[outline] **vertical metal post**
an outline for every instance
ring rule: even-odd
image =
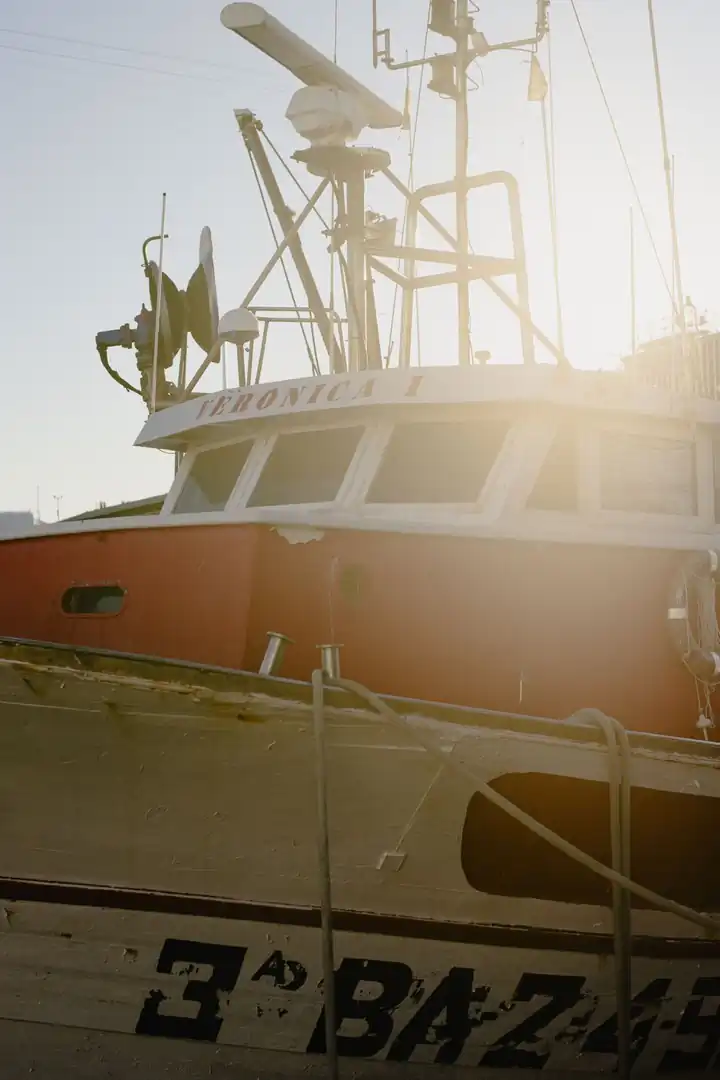
[[[403,288],[401,314],[401,323],[399,357],[398,363],[400,367],[409,367],[411,362],[413,330],[413,322],[415,290],[410,286]],[[418,209],[408,190],[407,195],[407,210],[406,229],[404,241],[410,252],[416,244]],[[415,260],[409,256],[405,258],[403,272],[407,281],[411,281],[415,274]]]
[[[457,0],[457,14],[456,33],[457,39],[456,62],[456,163],[455,172],[456,194],[456,225],[460,278],[457,289],[458,335],[458,364],[465,365],[472,363],[470,329],[469,280],[462,275],[467,266],[469,245],[467,180],[468,164],[468,88],[467,69],[469,61],[469,0]]]
[[[349,176],[347,182],[347,218],[348,230],[347,251],[348,279],[349,371],[358,371],[366,366],[365,334],[366,330],[366,284],[365,279],[366,267],[364,238],[365,230],[365,178],[361,163]]]
[[[236,353],[238,380],[238,385],[243,386],[247,384],[247,378],[245,360],[245,345],[237,343],[236,348]]]
[[[635,256],[635,242],[633,209],[631,205],[629,216],[630,256],[630,290],[631,312],[631,356],[635,355],[637,344],[636,319],[636,279]]]
[[[163,191],[162,200],[161,225],[160,232],[160,247],[156,291],[156,301],[157,307],[154,332],[151,396],[151,406],[150,410],[153,414],[156,410],[159,352],[160,337],[162,314],[163,290],[163,282],[162,278],[163,266],[166,211],[167,196]]]

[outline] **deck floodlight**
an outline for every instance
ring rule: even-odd
[[[392,107],[353,77],[295,34],[257,4],[245,2],[230,3],[222,10],[221,19],[224,26],[236,33],[291,72],[308,87],[331,87],[354,97],[361,104],[366,126],[376,129],[403,127],[403,114]]]

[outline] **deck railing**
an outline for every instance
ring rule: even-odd
[[[643,346],[632,356],[624,359],[624,368],[629,376],[647,385],[677,394],[720,400],[720,333],[688,333],[684,339],[679,335],[658,340]]]

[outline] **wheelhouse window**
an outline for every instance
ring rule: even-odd
[[[558,430],[542,465],[534,487],[528,500],[527,507],[534,509],[565,511],[576,511],[578,507],[578,454],[576,428],[568,425],[562,427]]]
[[[248,507],[262,507],[331,502],[336,498],[364,431],[363,427],[344,427],[286,433],[278,436],[257,483],[247,503]]]
[[[600,487],[601,507],[608,510],[688,516],[697,515],[697,491],[695,446],[692,441],[648,436],[607,430],[599,433]]]
[[[507,434],[509,424],[495,419],[478,419],[471,421],[402,423],[395,426],[377,473],[369,489],[366,502],[376,504],[472,504],[476,502]]]
[[[198,513],[224,510],[249,455],[252,444],[250,439],[232,445],[206,450],[198,454],[194,461],[173,509],[173,513]]]
[[[720,859],[720,798],[645,788],[635,785],[631,789],[631,835],[633,879],[650,889],[701,911],[720,912],[720,875],[713,869]],[[493,805],[481,793],[474,794],[469,803],[461,841],[461,864],[470,887],[491,895],[521,897],[575,904],[606,906],[611,905],[611,885]],[[612,863],[609,823],[610,791],[607,782],[543,773],[518,773],[499,776],[490,785],[533,818],[608,867]],[[633,897],[633,906],[640,908],[651,906],[640,897]]]

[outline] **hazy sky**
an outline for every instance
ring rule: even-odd
[[[0,487],[0,509],[34,509],[38,485],[43,517],[54,518],[56,494],[64,516],[96,504],[165,491],[173,474],[170,456],[131,447],[144,419],[144,405],[115,385],[101,369],[94,347],[95,332],[132,320],[146,296],[139,251],[145,236],[158,231],[162,190],[168,191],[166,269],[183,287],[194,265],[201,226],[213,228],[221,309],[235,306],[273,247],[231,110],[249,106],[261,116],[273,141],[288,155],[301,145],[283,115],[296,82],[220,25],[221,4],[208,0],[0,0],[0,140],[3,147],[0,196],[3,387],[0,417],[6,460]],[[552,0],[559,229],[567,351],[578,365],[609,364],[629,345],[628,224],[631,190],[567,0]],[[720,12],[717,0],[655,0],[671,148],[676,160],[678,215],[685,291],[711,316],[719,302],[716,269],[720,224],[717,208],[717,46]],[[506,167],[521,180],[534,316],[552,334],[555,326],[539,106],[527,104],[527,55],[497,53],[473,68],[471,167],[477,171]],[[577,0],[669,277],[669,238],[645,0]],[[396,104],[403,103],[404,77],[371,70],[370,0],[339,0],[338,60]],[[424,92],[415,182],[445,179],[451,172],[452,105]],[[663,330],[670,303],[636,212],[640,335]],[[273,13],[328,54],[332,51],[334,0],[267,0]],[[474,346],[490,349],[496,359],[518,359],[517,334],[496,304],[478,291],[473,302]],[[479,0],[478,26],[492,42],[528,33],[534,20],[535,0]],[[422,51],[426,0],[378,0],[382,22],[392,27],[395,56]],[[422,363],[451,362],[452,306],[440,299],[423,325]],[[507,233],[499,203],[490,198],[472,207],[474,249],[503,255]],[[281,340],[271,357],[268,378],[307,373],[303,344]],[[381,136],[399,175],[408,176],[407,136]],[[397,211],[376,180],[369,195],[374,210]],[[322,282],[329,280],[323,245],[310,241]],[[132,353],[122,351],[115,359],[129,377],[135,375]],[[265,295],[269,302],[286,302],[281,279]],[[391,298],[382,297],[381,313],[386,331]],[[203,386],[213,390],[221,376],[215,368]],[[288,192],[288,202],[298,210],[302,200]]]

